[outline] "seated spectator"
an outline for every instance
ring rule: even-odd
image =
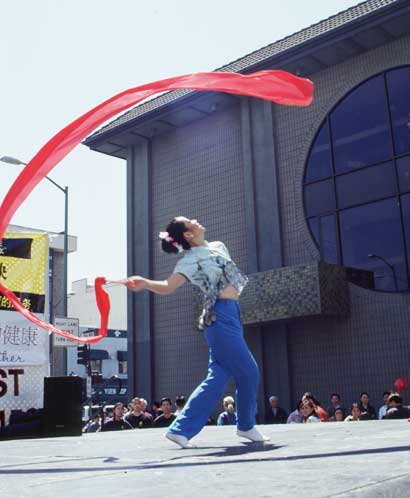
[[[276,396],[271,396],[269,399],[270,406],[266,413],[265,422],[267,424],[283,424],[287,422],[288,415],[284,409],[279,406],[279,398]]]
[[[321,422],[325,422],[329,420],[329,416],[327,412],[321,406],[319,401],[315,398],[311,392],[307,392],[302,396],[302,401],[306,401],[307,400],[311,402],[313,404],[316,415],[319,417]]]
[[[130,424],[134,428],[144,428],[152,426],[151,419],[145,415],[143,410],[144,406],[140,398],[136,397],[131,401],[132,410],[124,416],[124,420]]]
[[[327,412],[330,418],[335,419],[334,415],[337,408],[341,408],[344,412],[345,410],[341,402],[340,394],[336,393],[332,393],[331,396],[331,404],[327,407]]]
[[[378,418],[379,420],[383,419],[384,415],[386,415],[388,408],[388,400],[391,393],[390,391],[385,391],[383,394],[383,400],[384,404],[379,408],[378,414]]]
[[[162,411],[160,408],[160,404],[158,401],[154,401],[151,406],[151,410],[150,412],[152,415],[154,419],[154,420],[161,415],[162,415]]]
[[[360,407],[358,403],[353,403],[351,409],[351,414],[346,417],[344,421],[346,422],[353,421],[360,421],[361,419],[361,411]]]
[[[183,409],[186,403],[186,399],[185,396],[181,395],[180,395],[176,397],[175,402],[176,409],[175,411],[175,415],[178,415]]]
[[[101,427],[101,418],[99,414],[93,416],[83,429],[84,434],[85,433],[93,433],[98,431]]]
[[[217,421],[217,426],[228,425],[236,425],[237,421],[235,410],[235,404],[234,399],[230,396],[228,396],[223,399],[223,404],[225,411],[219,414]]]
[[[154,420],[154,418],[152,414],[147,410],[148,405],[147,401],[143,398],[140,398],[140,402],[142,411],[144,414],[149,420],[151,425],[153,424]]]
[[[316,414],[315,409],[314,403],[308,400],[302,401],[301,410],[303,418],[303,423],[315,423],[320,422],[320,417]]]
[[[362,392],[360,396],[360,401],[359,405],[361,412],[361,420],[372,420],[376,419],[376,411],[374,407],[370,405],[369,400],[369,396],[367,392]]]
[[[339,407],[337,408],[336,409],[333,417],[335,422],[340,422],[344,421],[345,417],[345,413],[343,409]]]
[[[299,401],[296,409],[292,412],[290,414],[287,420],[288,425],[289,424],[298,423],[302,423],[303,421],[303,416],[301,412],[301,409],[302,401]]]
[[[112,431],[125,430],[132,429],[132,426],[128,422],[123,419],[123,403],[119,402],[114,405],[113,413],[113,417],[107,420],[101,428],[96,432],[105,431]]]
[[[401,396],[397,393],[391,393],[388,399],[388,409],[386,415],[384,415],[383,419],[405,419],[410,417],[410,408],[402,405],[403,401]]]
[[[167,427],[176,419],[176,415],[172,411],[172,403],[170,398],[162,398],[161,403],[161,409],[163,413],[155,419],[154,423],[154,427]]]

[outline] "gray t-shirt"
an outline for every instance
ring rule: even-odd
[[[248,280],[247,277],[243,275],[232,260],[228,250],[222,242],[214,241],[202,246],[193,247],[185,253],[175,266],[174,273],[180,273],[190,282],[201,289],[204,294],[204,307],[199,320],[199,328],[202,330],[206,327],[211,325],[216,319],[216,315],[212,308],[219,294],[228,286],[233,286],[240,295]]]

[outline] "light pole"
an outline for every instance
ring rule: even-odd
[[[383,257],[376,254],[370,253],[369,255],[368,253],[368,258],[374,259],[378,259],[382,261],[383,263],[389,267],[392,273],[393,278],[396,292],[398,292],[398,287],[396,273],[393,265],[391,264],[384,258]]]
[[[67,317],[67,297],[68,275],[68,186],[63,187],[49,177],[47,175],[45,178],[61,191],[65,196],[65,204],[64,227],[64,235],[63,264],[63,313],[64,317]],[[5,163],[15,165],[26,165],[27,163],[20,160],[16,158],[8,156],[2,156],[0,160]],[[66,371],[67,366],[66,363],[67,358],[64,354],[64,363],[63,367]]]

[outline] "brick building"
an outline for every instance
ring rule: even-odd
[[[308,108],[285,107],[254,99],[207,92],[172,91],[135,108],[89,137],[85,142],[91,149],[127,160],[128,272],[156,279],[166,278],[175,265],[176,257],[161,254],[156,235],[175,214],[198,218],[208,229],[208,240],[223,239],[239,266],[252,277],[242,300],[246,336],[261,368],[260,411],[268,395],[278,394],[284,407],[290,408],[304,391],[311,390],[325,402],[333,391],[340,392],[346,403],[356,400],[361,390],[367,390],[375,404],[397,376],[410,377],[409,223],[410,164],[406,158],[410,151],[410,2],[399,0],[369,0],[241,58],[217,70],[246,73],[263,69],[284,69],[315,81],[315,102]],[[207,364],[206,344],[194,325],[199,310],[194,289],[187,285],[169,298],[145,293],[128,296],[128,343],[130,392],[152,398],[190,392],[205,375]]]

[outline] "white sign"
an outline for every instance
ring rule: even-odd
[[[69,333],[78,337],[79,335],[79,319],[75,318],[55,317],[54,324],[56,328]],[[54,346],[61,347],[76,347],[80,344],[76,341],[67,339],[54,333]]]
[[[47,365],[49,360],[48,355],[48,349],[49,337],[47,332],[39,328],[18,313],[13,311],[0,311],[0,368],[5,367],[43,365]]]
[[[87,376],[86,379],[86,395],[87,399],[90,399],[92,396],[92,378],[91,376]]]

